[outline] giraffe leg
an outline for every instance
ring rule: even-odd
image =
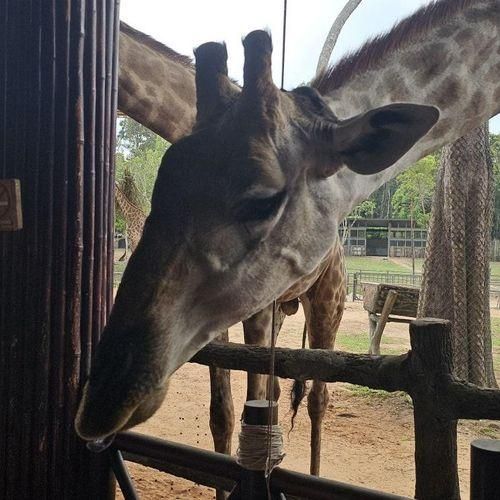
[[[119,259],[120,262],[122,262],[126,260],[128,252],[128,238],[126,233],[127,229],[127,225],[126,228],[124,237],[125,243],[125,250],[123,254]]]
[[[230,375],[230,370],[210,366],[210,384],[211,390],[210,413],[210,429],[212,434],[214,445],[214,451],[221,453],[231,455],[231,441],[234,428],[234,410],[231,390]],[[226,329],[214,342],[228,342],[228,333]],[[228,494],[222,490],[216,490],[216,500],[225,500]]]
[[[245,343],[251,345],[269,346],[271,339],[272,309],[272,304],[271,304],[243,322],[244,335]],[[258,374],[247,373],[247,400],[266,399],[267,395],[267,376]],[[278,333],[284,319],[284,315],[278,306],[276,317],[276,331]],[[278,376],[274,378],[274,390],[273,399],[277,401],[280,395],[280,388]]]
[[[306,317],[309,343],[310,348],[333,349],[335,338],[343,312],[346,295],[346,288],[342,249],[338,248],[333,252],[331,262],[324,272],[302,298],[303,305]],[[326,383],[314,379],[308,398],[308,412],[311,422],[311,451],[310,474],[319,475],[320,469],[322,424],[329,400],[329,395]]]
[[[210,366],[210,373],[211,398],[210,407],[210,427],[213,438],[215,451],[227,454],[231,454],[231,440],[234,427],[234,413],[230,379],[230,370],[222,369]],[[216,342],[228,342],[228,335],[227,331],[218,336]]]

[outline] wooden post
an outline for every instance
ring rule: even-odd
[[[386,325],[387,321],[397,299],[398,295],[395,290],[389,290],[382,310],[381,314],[376,323],[376,326],[372,334],[372,319],[369,313],[370,325],[370,339],[369,354],[380,355],[380,346],[382,335]]]
[[[33,0],[29,2],[0,2],[0,177],[8,179],[18,179],[22,190],[24,227],[22,231],[1,231],[0,237],[0,498],[69,498],[77,500],[88,498],[107,499],[115,495],[107,457],[90,455],[74,430],[74,418],[83,382],[87,376],[93,351],[111,306],[112,276],[111,194],[107,186],[112,186],[113,155],[117,70],[114,57],[119,26],[117,0],[69,0],[62,2]]]
[[[451,325],[448,321],[433,319],[419,319],[410,323],[410,337],[412,350],[410,360],[410,392],[414,406],[416,482],[415,497],[422,500],[458,500],[460,496],[457,460],[457,421],[451,417],[445,402],[439,395],[439,387],[450,380],[452,371]]]
[[[486,439],[478,439],[471,442],[471,471],[470,494],[470,500],[491,500],[500,497],[500,440]]]
[[[264,470],[260,471],[245,469],[243,465],[241,478],[240,482],[231,493],[228,500],[259,500],[268,498],[268,490]],[[255,400],[251,401],[247,401],[244,406],[243,421],[246,425],[264,426],[268,425],[269,413],[270,409],[268,400]],[[274,400],[272,403],[272,425],[278,425],[278,405]],[[271,493],[271,500],[279,500],[280,495]]]

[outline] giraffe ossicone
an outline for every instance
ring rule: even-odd
[[[164,156],[153,193],[152,206],[141,240],[125,271],[108,324],[103,334],[76,420],[77,431],[84,439],[98,439],[140,423],[151,416],[163,401],[169,378],[176,369],[224,329],[264,308],[306,276],[314,272],[330,253],[338,238],[338,222],[343,213],[337,202],[337,175],[347,169],[367,175],[376,174],[396,163],[433,127],[439,117],[437,107],[403,103],[389,104],[340,121],[317,92],[306,87],[290,92],[280,91],[271,80],[271,38],[265,31],[256,31],[245,37],[244,85],[240,92],[230,84],[225,63],[226,52],[216,43],[197,50],[197,114],[200,118],[193,134],[173,145]]]

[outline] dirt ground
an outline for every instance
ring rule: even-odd
[[[321,476],[406,496],[413,497],[414,485],[413,440],[413,416],[411,402],[404,393],[389,394],[344,384],[329,384],[330,402],[324,422]],[[208,367],[188,363],[176,373],[172,380],[169,393],[161,409],[149,421],[135,429],[140,432],[212,450],[212,443],[208,423],[209,394]],[[144,500],[170,499],[215,499],[213,490],[134,464],[128,464],[136,487]],[[280,405],[280,421],[284,428],[286,456],[281,466],[308,473],[309,461],[309,423],[305,403],[301,408],[293,431],[289,435],[290,421],[288,394],[291,382],[283,381]],[[479,421],[475,422],[459,422],[459,472],[463,498],[468,498],[469,480],[469,448],[471,440],[483,437],[500,437],[500,422]],[[347,304],[337,341],[337,348],[347,350],[354,337],[363,346],[367,329],[367,318],[360,302]],[[408,347],[408,326],[390,323],[385,330],[382,353],[405,352]],[[303,318],[301,311],[294,316],[287,318],[277,345],[296,348],[300,347]],[[246,383],[244,372],[233,372],[232,379],[235,413],[239,414],[243,407]],[[237,326],[231,329],[231,341],[242,341],[241,326]],[[233,438],[233,451],[237,448],[237,431]],[[500,316],[499,310],[493,310],[494,315]]]

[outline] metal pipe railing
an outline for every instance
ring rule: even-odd
[[[194,476],[189,472],[202,471],[205,476],[214,476],[239,483],[243,474],[243,470],[233,457],[217,453],[132,432],[124,432],[117,435],[113,444],[113,449],[122,451],[126,460],[144,464],[144,457],[147,463],[151,458],[158,463],[172,464],[180,468],[170,473],[192,480]],[[278,467],[273,470],[271,477],[271,490],[282,491],[287,494],[312,500],[325,500],[333,498],[337,500],[400,500],[409,498],[360,487],[342,482],[324,479],[284,469]],[[200,480],[200,476],[196,475],[198,483],[213,487],[215,479],[205,482]]]

